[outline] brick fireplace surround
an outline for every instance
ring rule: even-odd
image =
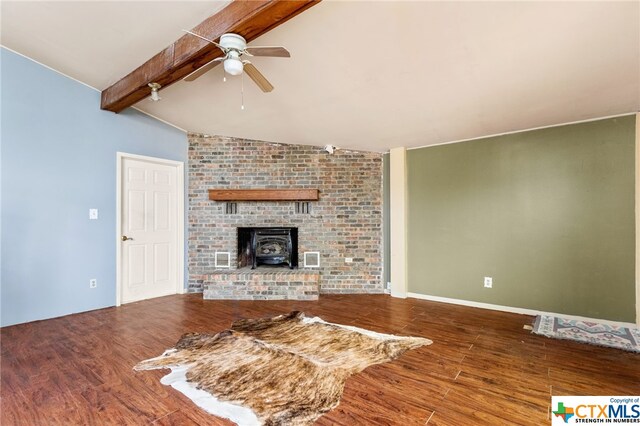
[[[382,293],[382,154],[369,152],[340,150],[331,155],[319,147],[300,145],[287,145],[235,138],[189,134],[189,292],[203,292],[206,299],[316,299],[320,293]],[[299,268],[294,270],[250,269],[237,269],[237,227],[277,227],[298,227]],[[294,201],[255,202],[237,201],[237,214],[225,214],[225,203],[208,200],[208,189],[245,189],[265,188],[273,189],[296,188],[320,189],[320,200],[310,202],[310,213],[296,213]],[[215,252],[231,252],[231,269],[215,270]],[[305,268],[303,262],[304,252],[320,252],[320,268]],[[353,258],[353,263],[346,263],[344,258]]]

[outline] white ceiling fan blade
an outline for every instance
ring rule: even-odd
[[[279,46],[255,46],[251,47],[246,47],[244,52],[250,56],[255,56],[278,57],[291,57],[290,52],[286,48]]]
[[[263,92],[270,92],[275,88],[257,69],[253,64],[248,61],[244,61],[244,71],[256,84]]]
[[[186,76],[183,80],[188,82],[193,81],[212,69],[219,64],[225,60],[225,56],[221,58],[217,58],[213,60],[191,73]]]
[[[226,49],[218,43],[212,40],[200,35],[188,30],[183,30],[185,29],[181,30],[191,35],[195,36],[208,42],[213,44],[222,50],[225,54],[227,53],[227,49]]]

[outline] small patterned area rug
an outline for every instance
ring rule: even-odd
[[[634,352],[640,352],[640,329],[623,327],[588,321],[562,318],[548,315],[537,315],[534,325],[533,333],[552,338],[578,341],[579,342],[608,347]]]

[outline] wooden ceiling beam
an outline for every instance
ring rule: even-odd
[[[101,109],[117,113],[149,96],[151,92],[148,83],[157,82],[164,88],[182,79],[189,74],[222,54],[217,47],[196,37],[186,34],[101,93]],[[234,0],[227,6],[192,29],[196,33],[216,41],[223,33],[235,33],[241,35],[249,42],[283,23],[319,2],[321,0]]]

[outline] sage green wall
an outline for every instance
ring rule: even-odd
[[[629,322],[635,322],[635,277],[634,162],[635,116],[621,117],[408,151],[408,272],[410,292],[500,305]],[[483,276],[493,276],[493,289],[483,289]]]

